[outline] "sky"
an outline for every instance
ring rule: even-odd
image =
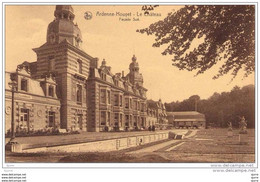
[[[148,90],[147,95],[148,99],[159,100],[160,98],[164,102],[181,101],[188,98],[193,95],[199,95],[201,99],[207,99],[215,92],[222,93],[220,92],[229,91],[236,85],[240,87],[250,84],[254,84],[254,73],[248,77],[243,79],[243,73],[241,70],[237,77],[231,82],[232,75],[225,75],[214,81],[212,77],[217,74],[220,63],[203,74],[195,76],[196,71],[188,72],[190,71],[180,70],[172,65],[172,56],[162,56],[163,48],[153,48],[154,37],[136,32],[136,30],[148,27],[151,24],[165,18],[169,12],[176,11],[183,6],[161,6],[154,8],[154,12],[162,16],[137,16],[143,13],[142,6],[91,6],[73,5],[75,17],[74,22],[78,24],[82,34],[83,40],[82,46],[84,51],[93,57],[99,57],[99,66],[104,58],[108,66],[112,66],[112,73],[125,72],[126,75],[129,71],[129,66],[133,54],[135,54],[142,74],[144,78],[144,85]],[[14,71],[17,65],[25,61],[32,62],[37,60],[36,55],[32,49],[39,47],[46,42],[46,36],[48,24],[54,20],[54,14],[55,6],[13,6],[7,5],[5,11],[5,63],[6,71]],[[129,15],[131,12],[130,21],[123,21],[121,20],[128,17],[121,16],[101,16],[102,13],[118,13]],[[85,12],[92,12],[92,19],[87,20],[83,17]],[[140,20],[133,22],[133,18]]]

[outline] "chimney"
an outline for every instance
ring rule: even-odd
[[[122,71],[122,77],[124,77],[124,71]]]

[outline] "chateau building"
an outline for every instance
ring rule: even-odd
[[[46,43],[39,47],[33,49],[37,56],[37,61],[33,62],[25,62],[17,67],[16,72],[10,73],[6,73],[6,86],[5,90],[6,110],[6,131],[10,130],[11,116],[10,117],[11,105],[11,90],[7,84],[13,80],[17,82],[18,88],[15,93],[15,120],[16,130],[22,129],[27,131],[43,129],[46,128],[74,130],[93,131],[125,130],[148,127],[150,123],[146,122],[147,114],[147,110],[146,95],[147,89],[143,87],[143,77],[139,70],[139,65],[135,56],[132,57],[132,61],[129,66],[129,72],[125,77],[124,72],[112,74],[111,69],[103,59],[101,66],[98,66],[98,58],[93,57],[84,52],[81,47],[82,41],[81,31],[73,21],[75,17],[72,6],[67,5],[57,5],[54,13],[55,19],[48,26],[46,39]]]

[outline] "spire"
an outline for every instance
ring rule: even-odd
[[[132,60],[134,62],[136,62],[137,59],[135,55],[133,55]]]

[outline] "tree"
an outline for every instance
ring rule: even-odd
[[[194,102],[194,110],[197,111],[198,109],[197,107],[198,103],[199,99],[200,101],[200,97],[197,95],[192,95],[194,96],[190,96],[189,99],[193,104]]]
[[[155,36],[155,42],[153,43],[153,47],[159,47],[163,45],[169,46],[162,52],[162,55],[173,55],[173,65],[179,68],[180,70],[197,71],[197,75],[203,73],[219,62],[222,61],[218,74],[212,78],[215,79],[230,72],[235,78],[239,70],[243,69],[245,77],[254,72],[255,68],[255,5],[210,5],[188,6],[188,5],[178,11],[169,13],[165,19],[152,24],[147,28],[137,30],[137,32],[144,33]]]
[[[180,102],[173,102],[166,104],[166,108],[168,112],[177,111],[190,111],[194,110],[194,99],[198,99],[198,112],[205,114],[206,119],[207,123],[210,123],[216,126],[226,127],[227,122],[232,122],[233,127],[236,128],[239,126],[240,117],[244,116],[246,118],[249,128],[255,128],[255,89],[254,85],[248,85],[241,88],[236,86],[229,92],[215,93],[207,99],[200,100],[198,95],[194,95]]]

